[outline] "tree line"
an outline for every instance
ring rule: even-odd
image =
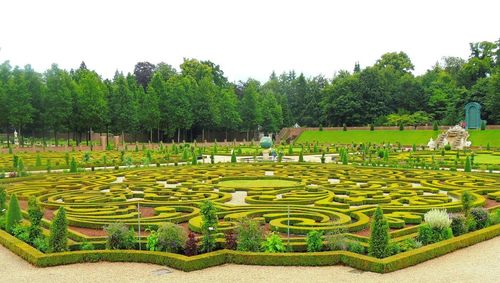
[[[148,134],[151,141],[198,138],[205,139],[214,131],[222,132],[235,131],[247,133],[247,138],[251,138],[256,131],[275,133],[286,126],[342,126],[410,124],[422,124],[436,121],[444,125],[455,124],[463,119],[463,105],[474,100],[482,105],[482,118],[490,124],[500,124],[500,41],[470,43],[470,58],[445,57],[422,75],[416,77],[412,72],[415,67],[405,52],[386,53],[372,66],[361,68],[357,62],[352,71],[343,70],[336,73],[332,79],[323,76],[307,77],[292,71],[277,75],[273,72],[265,83],[252,79],[231,83],[218,65],[210,61],[185,59],[178,70],[167,63],[154,64],[147,62],[137,62],[133,73],[124,74],[117,71],[112,79],[105,79],[82,63],[78,68],[67,71],[54,64],[43,73],[36,72],[31,66],[13,67],[7,61],[0,65],[0,127],[9,134],[15,129],[22,135],[56,136],[64,133],[80,142],[92,132],[141,135]]]

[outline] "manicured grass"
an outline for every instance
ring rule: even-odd
[[[426,145],[431,137],[435,140],[440,132],[429,130],[406,130],[402,131],[394,130],[376,130],[374,131],[360,130],[346,131],[306,131],[302,133],[296,141],[296,143],[314,142],[335,144],[336,143],[342,144],[359,143],[380,143],[385,142],[394,143],[399,142],[403,145],[410,145],[414,144],[419,145]],[[486,147],[489,142],[491,147],[500,147],[500,130],[487,130],[483,131],[477,130],[470,130],[470,139],[472,142],[472,146],[481,146]]]
[[[275,179],[257,179],[255,180],[232,180],[222,181],[217,184],[222,187],[239,188],[272,188],[287,187],[294,186],[298,185],[298,182],[294,181]]]
[[[302,133],[296,141],[298,143],[310,142],[329,143],[334,144],[367,143],[369,142],[378,144],[384,142],[394,143],[399,142],[403,145],[426,145],[431,137],[435,139],[439,133],[431,130],[406,130],[402,131],[394,130],[377,130],[373,131],[363,130],[349,130],[347,131],[306,131]]]
[[[500,155],[486,154],[478,154],[474,156],[474,162],[484,164],[500,164]]]
[[[481,146],[486,147],[488,143],[489,143],[491,147],[500,147],[500,130],[483,130],[485,131],[477,130],[470,130],[469,133],[470,134],[470,138],[469,138],[472,142],[472,146]]]

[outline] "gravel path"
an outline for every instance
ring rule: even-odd
[[[0,281],[5,282],[107,282],[254,282],[390,282],[500,282],[500,237],[493,239],[423,263],[416,266],[388,274],[380,274],[359,271],[352,268],[343,266],[321,267],[274,267],[226,265],[188,273],[175,270],[156,265],[131,263],[106,263],[78,264],[46,268],[35,268],[0,245]]]

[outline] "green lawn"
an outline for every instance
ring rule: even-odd
[[[430,130],[406,130],[402,131],[394,130],[377,130],[373,131],[361,130],[349,130],[347,131],[304,131],[299,137],[296,142],[298,143],[309,142],[330,143],[332,144],[337,143],[343,144],[358,143],[367,143],[369,142],[378,144],[384,142],[394,143],[399,142],[403,145],[410,145],[415,144],[420,145],[427,144],[431,136],[434,140],[437,136],[437,132]]]
[[[475,163],[486,164],[492,164],[499,165],[500,163],[500,155],[486,154],[478,154],[474,156],[474,161]]]
[[[399,142],[403,145],[410,145],[414,144],[419,145],[426,145],[431,137],[436,140],[438,133],[431,130],[406,130],[402,131],[394,130],[377,130],[373,131],[361,130],[349,130],[347,131],[306,131],[301,134],[296,141],[298,143],[311,142],[328,143],[332,144],[369,143],[380,143],[385,142],[394,143]],[[489,142],[491,147],[500,147],[500,130],[487,130],[483,131],[477,130],[470,130],[470,139],[472,142],[472,146],[486,146]]]
[[[472,142],[472,146],[481,146],[486,147],[488,143],[489,143],[491,147],[500,147],[500,130],[487,130],[483,131],[479,130],[469,130],[470,138],[469,138]]]
[[[295,186],[299,184],[297,181],[286,180],[274,179],[265,179],[247,180],[244,179],[240,180],[232,180],[222,181],[217,184],[222,187],[239,188],[273,188],[286,187]]]

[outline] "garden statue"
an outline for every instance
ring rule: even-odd
[[[19,145],[18,134],[16,130],[14,132],[14,143],[15,145]]]
[[[427,145],[430,150],[435,150],[436,148],[436,144],[432,137],[431,137]]]

